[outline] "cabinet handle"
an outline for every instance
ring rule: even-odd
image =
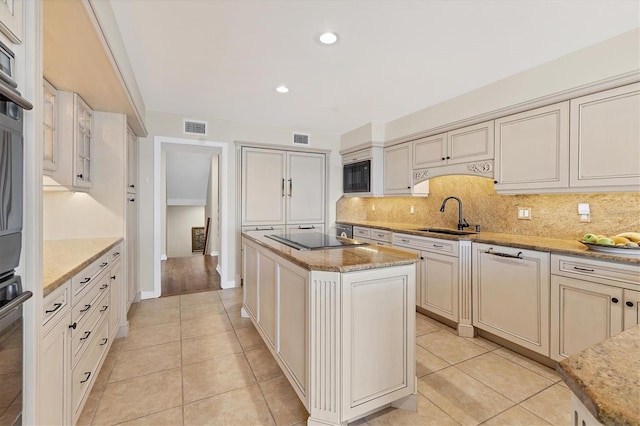
[[[406,243],[410,243],[410,240],[406,239],[400,239],[400,241]]]
[[[451,157],[449,156],[447,156],[446,159],[451,159]]]
[[[299,229],[306,230],[315,229],[315,226],[314,225],[304,226],[299,225],[298,228]]]
[[[288,178],[289,184],[289,197],[293,196],[292,195],[292,178],[290,178],[289,180]]]
[[[496,180],[494,180],[494,184],[498,184],[498,181]]]
[[[523,259],[522,257],[522,253],[521,251],[514,255],[506,253],[496,252],[492,252],[493,248],[490,248],[484,253],[497,256],[507,258]]]
[[[83,306],[85,307],[79,311],[81,312],[85,312],[88,311],[91,307],[91,305],[90,304],[87,304]]]
[[[634,307],[634,303],[630,301],[628,301],[624,304],[626,304],[626,306],[630,307]]]
[[[424,256],[423,258],[421,255],[420,260],[424,260]]]
[[[77,324],[75,321],[73,324],[69,325],[69,327],[67,328],[73,329],[75,330],[77,326]]]
[[[135,185],[131,184],[128,186],[131,188],[135,188]]]
[[[54,308],[50,310],[45,310],[45,313],[51,313],[57,311],[62,305],[62,303],[55,303],[54,306]]]
[[[412,187],[408,186],[407,185],[407,189],[410,189]]]
[[[78,340],[84,340],[88,339],[89,335],[90,337],[91,331],[85,331],[85,335]]]
[[[445,157],[440,158],[442,159],[443,162],[445,159]]]
[[[79,382],[81,383],[84,383],[88,381],[91,375],[91,372],[85,372],[86,376],[87,377],[83,380]]]
[[[442,245],[432,244],[432,247],[437,248],[443,248],[443,247]]]
[[[116,257],[120,255],[120,252],[115,252],[114,254],[113,252],[113,257]]]
[[[109,285],[105,284],[103,285],[98,289],[103,290],[105,289],[109,287],[107,286]]]
[[[81,284],[85,284],[87,283],[92,279],[89,277],[85,278],[79,283]]]
[[[103,268],[108,265],[108,262],[104,262],[98,267]]]
[[[283,177],[282,179],[281,196],[284,197],[285,195],[285,180]]]
[[[256,227],[255,230],[257,231],[261,231],[274,230],[274,228],[273,227],[263,228]]]
[[[595,272],[595,270],[593,269],[585,268],[574,266],[574,269],[579,271],[588,272]]]
[[[103,305],[103,308],[98,312],[104,312],[108,309],[108,305]]]
[[[620,301],[616,298],[614,297],[611,299],[612,303],[616,304]]]
[[[103,345],[107,344],[108,340],[108,338],[104,338],[102,339],[103,341],[104,342],[99,345],[101,346],[105,346]]]
[[[135,202],[135,198],[131,198],[127,200],[130,202]]]
[[[112,280],[116,280],[116,275],[114,275],[109,278]]]
[[[77,177],[81,179],[83,179],[83,174],[77,174]]]

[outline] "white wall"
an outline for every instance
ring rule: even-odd
[[[166,228],[167,242],[167,258],[193,256],[191,236],[192,227],[204,227],[204,206],[167,206]],[[197,255],[202,255],[202,252],[198,252]]]
[[[239,195],[239,186],[236,180],[236,161],[234,145],[235,141],[255,142],[278,145],[289,145],[293,147],[291,143],[293,130],[289,129],[248,124],[216,119],[205,115],[198,117],[148,111],[146,124],[150,135],[145,139],[141,138],[139,155],[140,193],[140,266],[141,291],[153,291],[153,245],[154,237],[153,222],[154,204],[153,145],[155,136],[162,136],[174,138],[205,140],[229,144],[227,163],[229,203],[225,207],[228,217],[227,228],[220,231],[229,235],[228,255],[225,267],[230,281],[237,279],[236,260],[236,199]],[[305,131],[305,129],[294,130],[311,134],[310,147],[333,150],[330,156],[329,189],[329,214],[328,223],[333,224],[335,220],[335,203],[341,195],[341,179],[342,169],[339,153],[339,136]],[[182,132],[184,118],[208,121],[208,134],[205,138],[187,135]]]
[[[211,164],[209,176],[209,180],[205,210],[205,225],[207,218],[210,218],[209,235],[207,250],[208,254],[217,255],[219,248],[219,192],[219,156],[215,155],[211,159]]]
[[[417,112],[387,123],[385,133],[386,141],[410,135],[500,109],[619,75],[640,69],[640,29],[636,29],[523,72]]]

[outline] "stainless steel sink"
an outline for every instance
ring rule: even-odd
[[[477,234],[477,232],[473,231],[464,231],[451,229],[439,228],[427,228],[423,229],[418,229],[418,231],[444,234],[453,235],[468,235]]]

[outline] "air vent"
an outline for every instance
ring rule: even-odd
[[[207,123],[202,121],[190,120],[184,119],[184,134],[202,135],[207,136]]]
[[[310,134],[295,133],[293,135],[293,142],[294,144],[305,145],[309,145]]]

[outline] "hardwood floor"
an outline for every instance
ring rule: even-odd
[[[196,256],[171,258],[161,262],[161,297],[213,290],[221,290],[219,273],[216,270],[218,256],[209,256],[200,255]]]

